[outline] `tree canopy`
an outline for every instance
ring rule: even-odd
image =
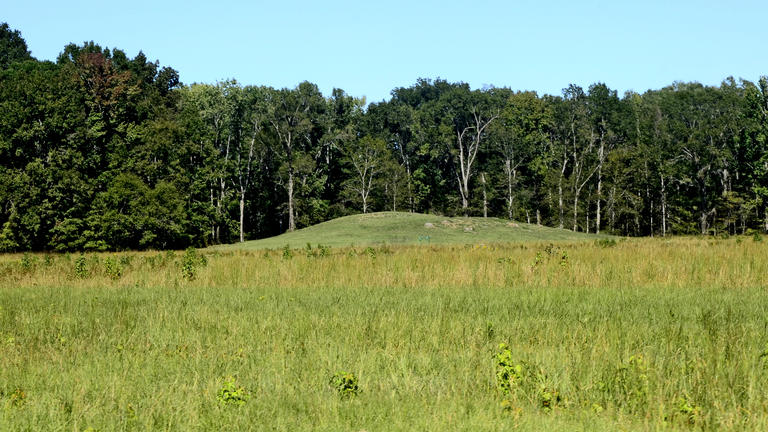
[[[542,95],[503,88],[471,89],[467,84],[419,78],[411,87],[393,89],[390,100],[368,105],[338,88],[324,96],[315,84],[305,81],[292,88],[243,85],[235,80],[183,85],[175,69],[149,60],[140,52],[132,58],[121,50],[105,48],[93,42],[65,45],[56,62],[34,60],[21,34],[6,24],[0,25],[0,251],[156,249],[211,245],[269,236],[351,213],[386,210],[493,216],[587,232],[606,232],[624,235],[715,234],[768,230],[768,77],[754,82],[727,78],[718,86],[677,82],[658,90],[620,95],[602,82],[584,88],[569,84],[560,95]]]

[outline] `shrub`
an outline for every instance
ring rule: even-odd
[[[75,276],[82,279],[87,277],[89,273],[85,256],[82,253],[75,261],[74,270]]]
[[[306,245],[305,249],[306,257],[309,258],[313,258],[317,257],[317,252],[314,250],[313,249],[311,243],[308,242]]]
[[[598,247],[607,248],[615,247],[618,244],[616,240],[612,239],[599,239],[595,241],[595,243]]]
[[[288,260],[292,259],[293,255],[293,253],[288,244],[287,244],[283,247],[282,258]]]
[[[128,255],[122,255],[119,260],[119,264],[122,266],[126,267],[131,265],[132,259],[132,257]]]
[[[237,385],[234,377],[228,376],[224,381],[223,385],[219,390],[216,397],[219,402],[226,405],[230,405],[243,406],[250,398],[250,393],[241,386]]]
[[[105,273],[111,280],[116,280],[120,278],[122,274],[122,267],[118,261],[111,257],[107,257],[104,261],[104,269]]]
[[[352,373],[341,371],[339,371],[332,376],[330,380],[330,384],[337,392],[341,398],[345,399],[353,397],[360,393],[360,390],[357,377]]]
[[[202,255],[197,254],[196,248],[190,247],[186,249],[181,261],[181,271],[183,279],[191,281],[195,279],[197,274],[197,268],[207,266],[207,259]]]
[[[512,352],[506,344],[501,343],[498,348],[498,352],[494,355],[496,370],[496,389],[503,395],[509,395],[519,386],[523,378],[523,365],[514,361],[512,356]]]
[[[25,391],[21,388],[17,387],[12,393],[8,395],[10,406],[19,408],[25,405],[27,401],[27,395]],[[2,396],[2,392],[0,392],[0,396]]]
[[[32,270],[34,266],[34,260],[32,256],[32,255],[27,252],[25,252],[22,256],[20,262],[21,267],[24,272],[28,272]]]
[[[677,408],[678,406],[678,412],[683,415],[686,422],[690,425],[694,425],[701,416],[701,407],[696,405],[687,396],[679,398]]]
[[[549,412],[557,405],[562,401],[559,391],[546,386],[542,384],[539,389],[538,396],[540,408],[544,410],[545,412]]]

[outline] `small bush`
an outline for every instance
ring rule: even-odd
[[[603,248],[609,248],[617,246],[618,242],[616,240],[612,239],[599,239],[595,241],[596,246]]]
[[[549,412],[562,401],[559,391],[542,385],[539,390],[538,397],[540,408],[546,412]]]
[[[20,266],[24,272],[28,272],[32,270],[34,266],[34,259],[30,253],[26,252],[22,255],[20,262]]]
[[[341,398],[345,399],[353,397],[359,394],[361,390],[360,390],[357,377],[352,373],[341,371],[339,371],[332,376],[330,380],[330,384],[337,392]]]
[[[690,425],[695,425],[701,416],[701,408],[702,407],[698,406],[687,397],[679,398],[677,407],[678,409],[678,413],[683,415],[684,421]]]
[[[119,264],[124,267],[127,267],[131,265],[132,261],[132,257],[128,255],[122,255],[119,260]]]
[[[498,350],[494,357],[496,369],[496,385],[497,391],[503,395],[509,395],[519,386],[523,378],[523,365],[513,360],[512,352],[506,344],[503,343],[499,345]]]
[[[313,249],[311,243],[308,242],[306,245],[305,249],[306,257],[309,258],[313,258],[317,257],[317,252],[314,250]]]
[[[104,261],[104,272],[110,279],[114,280],[118,280],[122,275],[122,267],[118,261],[111,257],[107,257]]]
[[[27,394],[22,388],[18,387],[9,395],[9,401],[11,406],[19,408],[25,405],[27,401]]]
[[[543,252],[537,252],[535,258],[534,257],[534,262],[531,267],[533,269],[534,269],[540,265],[543,261],[544,257],[542,253]]]
[[[74,273],[77,278],[83,279],[87,277],[89,273],[85,256],[82,254],[75,260],[74,269]]]
[[[283,248],[282,257],[283,259],[288,260],[292,259],[293,257],[293,253],[288,244],[286,244]]]
[[[189,281],[194,280],[197,275],[197,268],[207,266],[207,259],[202,255],[197,254],[196,248],[190,247],[186,249],[181,261],[181,268],[182,278]]]
[[[237,385],[234,377],[230,376],[225,379],[222,388],[217,393],[216,397],[219,402],[226,405],[243,406],[250,398],[250,393],[241,386]]]

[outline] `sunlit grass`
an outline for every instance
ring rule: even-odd
[[[747,239],[664,239],[479,245],[333,248],[321,258],[317,250],[205,251],[206,265],[194,258],[192,276],[183,272],[184,251],[85,255],[86,273],[75,272],[78,255],[4,255],[0,264],[0,430],[264,430],[658,430],[768,430],[768,253],[768,243]],[[513,363],[522,365],[525,378],[505,394],[496,382],[498,344],[507,343]],[[339,371],[351,372],[359,379],[360,394],[344,399],[328,382]],[[224,388],[241,389],[249,395],[243,403],[221,402]],[[549,409],[542,407],[542,389],[556,390],[562,399]],[[110,276],[105,261],[120,262],[120,277]]]
[[[314,244],[318,243],[335,247],[391,245],[463,244],[581,240],[591,240],[607,236],[598,236],[530,224],[513,222],[500,218],[462,217],[451,218],[442,216],[400,212],[380,212],[376,213],[361,214],[339,218],[296,231],[270,238],[214,247],[227,250],[280,248],[287,244],[293,247],[304,247],[308,242]]]

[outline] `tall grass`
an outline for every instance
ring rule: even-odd
[[[184,252],[106,254],[78,256],[10,255],[0,257],[0,430],[294,430],[659,430],[768,430],[768,256],[765,242],[693,239],[649,240],[587,243],[357,248],[333,249],[323,258],[314,250],[205,252],[204,257]],[[340,370],[357,377],[360,394],[342,398],[328,382]],[[499,354],[506,352],[510,365],[520,367],[520,376],[501,386]],[[247,394],[242,403],[229,403],[233,395]]]

